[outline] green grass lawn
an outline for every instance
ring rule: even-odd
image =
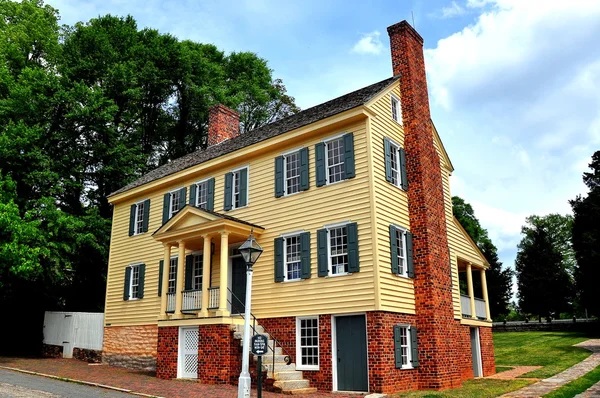
[[[569,398],[583,392],[593,385],[600,381],[600,366],[585,375],[571,382],[566,384],[558,389],[548,394],[544,395],[544,398]]]
[[[581,361],[589,356],[591,352],[581,348],[573,347],[573,345],[588,339],[584,334],[572,332],[507,332],[507,333],[494,333],[494,341],[496,361],[496,366],[544,366],[541,369],[528,373],[522,377],[546,378],[558,373]]]
[[[489,398],[496,397],[505,393],[519,389],[533,383],[529,380],[504,380],[482,379],[477,379],[464,382],[462,387],[441,392],[429,391],[417,391],[406,393],[401,393],[393,396],[396,397],[411,398],[415,397],[428,398],[438,397],[457,398]]]

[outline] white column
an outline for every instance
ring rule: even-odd
[[[489,300],[487,286],[486,275],[486,271],[482,268],[480,271],[482,290],[483,298],[485,302],[486,312],[486,320],[488,321],[492,321],[489,306]]]
[[[210,284],[211,262],[211,238],[208,236],[204,236],[203,257],[202,289],[202,309],[199,315],[203,317],[208,317],[209,293]]]
[[[470,300],[471,314],[471,318],[477,318],[476,313],[474,294],[472,275],[472,271],[471,264],[469,261],[466,266],[467,281],[468,289],[468,293]]]
[[[217,312],[217,316],[229,316],[230,314],[227,308],[227,304],[228,272],[228,252],[229,254],[228,246],[229,242],[228,238],[229,232],[221,232],[221,242],[220,265],[220,289],[219,308]]]
[[[175,296],[175,314],[181,317],[182,301],[182,293],[184,285],[185,269],[185,261],[186,263],[185,254],[185,241],[178,241],[179,248],[178,252],[177,273]]]
[[[164,244],[163,267],[162,276],[161,299],[161,308],[160,317],[166,317],[167,302],[168,284],[170,263],[171,245],[167,244]]]

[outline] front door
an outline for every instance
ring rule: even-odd
[[[232,257],[232,291],[233,293],[231,299],[232,306],[231,311],[232,314],[237,314],[244,313],[245,308],[246,288],[246,283],[247,279],[246,274],[246,265],[242,257]]]
[[[481,356],[479,334],[479,328],[470,328],[470,334],[472,357],[472,361],[474,377],[482,377],[482,369]]]
[[[197,378],[198,374],[198,353],[199,331],[198,325],[197,327],[184,328],[180,328],[179,345],[179,359],[180,377],[185,378]]]
[[[367,363],[366,319],[364,315],[357,315],[355,316],[340,316],[335,318],[336,322],[337,387],[337,391],[357,391],[368,392]]]

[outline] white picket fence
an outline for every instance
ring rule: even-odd
[[[75,347],[84,349],[97,350],[102,350],[104,325],[104,313],[70,312],[59,312],[45,311],[43,331],[44,339],[44,344],[63,346],[63,358],[71,358]]]

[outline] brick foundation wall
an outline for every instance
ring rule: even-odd
[[[239,125],[239,114],[227,107],[221,104],[213,105],[209,110],[208,142],[208,146],[216,145],[224,141],[235,137],[239,135],[240,128]]]
[[[172,327],[162,327],[158,329],[158,339],[157,346],[158,354],[156,368],[156,376],[159,378],[168,379],[177,378],[178,352],[179,327],[174,326]]]
[[[140,326],[117,326],[104,328],[104,338],[102,354],[102,361],[111,365],[134,369],[147,370],[152,371],[156,369],[157,347],[158,329],[157,325],[144,325]]]
[[[56,358],[62,358],[63,354],[63,347],[58,345],[44,344],[42,344],[42,355],[43,357]]]
[[[480,327],[479,329],[482,360],[482,364],[483,372],[484,376],[488,376],[492,375],[496,373],[495,368],[495,360],[493,340],[492,332],[492,328],[488,327]]]
[[[211,384],[237,384],[237,378],[241,370],[241,353],[239,340],[233,340],[233,332],[229,325],[201,325],[199,328],[198,378],[202,383]]]

